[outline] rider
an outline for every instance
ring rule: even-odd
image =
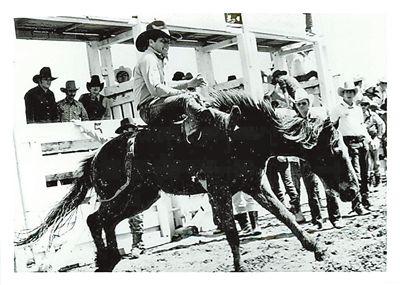
[[[164,69],[165,62],[168,56],[168,52],[171,40],[176,40],[176,38],[170,35],[163,21],[154,21],[148,24],[146,30],[139,35],[136,40],[136,46],[139,52],[143,52],[143,56],[138,62],[134,70],[133,81],[134,79],[134,94],[139,100],[138,109],[143,120],[149,125],[162,123],[164,120],[171,121],[178,115],[185,113],[194,123],[203,122],[209,124],[213,124],[230,135],[233,131],[241,115],[241,112],[238,106],[233,106],[229,115],[214,108],[206,108],[186,89],[202,86],[206,84],[203,78],[199,76],[176,86],[174,88],[170,87],[165,84]]]

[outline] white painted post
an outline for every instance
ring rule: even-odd
[[[101,68],[99,56],[99,51],[96,42],[87,42],[86,45],[87,54],[88,58],[89,70],[91,76],[94,75],[100,75],[101,73]]]
[[[215,80],[211,56],[211,52],[205,52],[200,48],[195,48],[195,52],[197,65],[198,74],[199,72],[205,79],[208,85],[209,86],[201,87],[199,92],[205,97],[209,96],[208,95],[208,87],[211,87],[215,85]]]
[[[105,47],[100,49],[101,62],[102,66],[101,69],[101,73],[106,83],[106,86],[109,86],[114,85],[115,80],[113,67],[112,62],[111,48],[108,46]]]
[[[288,71],[288,65],[286,60],[284,56],[278,51],[276,52],[271,53],[271,58],[274,65],[274,69],[284,70]]]
[[[332,76],[328,62],[326,46],[321,39],[315,43],[315,49],[316,61],[320,91],[322,103],[329,111],[334,105],[335,103],[335,93],[333,93],[333,85]]]
[[[238,47],[242,64],[244,88],[247,94],[256,99],[263,99],[263,88],[262,84],[261,71],[258,65],[257,48],[256,38],[254,34],[250,32],[245,31],[241,34],[237,34],[238,42]]]

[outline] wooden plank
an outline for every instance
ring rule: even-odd
[[[98,46],[97,46],[96,42],[87,42],[86,45],[86,49],[88,58],[89,70],[91,76],[94,75],[100,75],[101,73],[101,67],[100,63]]]
[[[114,84],[115,80],[114,69],[112,63],[111,47],[105,47],[100,49],[101,65],[101,69],[103,77],[106,83],[106,86],[110,86]]]
[[[132,92],[133,88],[133,82],[131,79],[130,81],[124,82],[122,83],[109,86],[107,86],[104,88],[104,92],[105,96],[111,96],[117,94],[123,93]]]
[[[242,83],[243,85],[243,78],[240,78],[233,80],[217,84],[213,86],[215,88],[219,90],[228,89],[234,88],[240,86]]]
[[[134,95],[132,91],[130,91],[128,92],[119,94],[114,98],[111,101],[111,106],[116,106],[120,105],[134,101]]]
[[[42,154],[43,155],[47,155],[59,153],[72,152],[82,151],[93,150],[99,148],[101,145],[101,143],[93,139],[88,139],[88,140],[66,141],[59,142],[43,143],[41,144]]]
[[[45,176],[46,180],[46,182],[53,181],[61,180],[66,179],[73,179],[77,177],[76,173],[71,171],[69,172],[60,173],[48,175]]]
[[[117,119],[120,120],[124,117],[123,116],[121,105],[116,105],[118,106],[115,106],[111,108],[112,110],[113,119]]]
[[[129,103],[126,103],[122,105],[123,115],[124,113],[124,118],[130,117],[134,117],[133,112],[132,114],[132,109],[130,101]]]
[[[257,100],[263,98],[264,94],[260,72],[260,68],[258,64],[259,61],[257,47],[256,38],[254,34],[249,32],[244,32],[238,35],[238,44],[243,74],[243,80],[245,92]]]

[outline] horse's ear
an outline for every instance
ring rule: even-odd
[[[335,129],[338,129],[339,125],[339,120],[336,120],[336,121],[332,123]]]

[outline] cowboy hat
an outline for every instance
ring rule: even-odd
[[[379,83],[387,83],[387,81],[386,77],[383,77],[379,79]]]
[[[375,86],[370,86],[372,87],[368,87],[364,92],[364,96],[372,97],[376,97],[380,98],[381,97],[379,92],[376,88]]]
[[[148,45],[148,41],[150,37],[163,38],[167,38],[171,40],[176,40],[183,37],[182,36],[178,35],[176,35],[172,36],[166,26],[165,22],[158,20],[157,20],[150,23],[146,26],[146,31],[145,31],[140,34],[139,35],[136,40],[136,47],[138,51],[143,52],[147,49]]]
[[[122,132],[130,127],[136,128],[137,127],[133,119],[134,118],[128,117],[123,119],[120,122],[120,127],[117,128],[115,132],[117,134],[121,134]]]
[[[372,104],[372,100],[366,96],[363,96],[361,100],[359,101],[360,105],[363,104],[367,104],[371,105]]]
[[[52,81],[58,78],[56,77],[52,77],[51,70],[49,67],[44,67],[40,70],[39,74],[33,76],[33,82],[35,83],[39,83],[39,80],[45,78],[50,78],[51,80]]]
[[[116,79],[118,75],[121,72],[126,72],[128,75],[128,79],[129,81],[132,76],[132,72],[130,68],[122,66],[118,67],[120,68],[114,70],[114,74]]]
[[[287,71],[279,70],[275,70],[272,74],[272,82],[270,83],[275,84],[277,83],[277,77],[285,75],[287,75]]]
[[[356,87],[353,81],[345,81],[343,84],[343,88],[341,85],[338,89],[338,95],[342,97],[343,97],[343,95],[344,91],[348,91],[353,90],[357,96],[359,89],[357,86]]]
[[[91,81],[86,83],[86,88],[87,86],[88,91],[90,91],[90,88],[93,87],[100,87],[100,92],[104,87],[104,82],[102,83],[101,84],[100,79],[98,75],[95,75],[91,76]]]
[[[76,88],[75,82],[74,80],[70,80],[65,83],[65,88],[63,87],[60,88],[61,92],[66,93],[68,92],[66,91],[76,91],[80,88]]]
[[[313,95],[307,93],[307,91],[302,88],[297,88],[299,89],[296,89],[294,97],[294,102],[297,103],[303,100],[308,100],[310,105],[313,101]]]
[[[183,72],[179,71],[178,71],[176,72],[175,72],[173,76],[172,81],[180,81],[185,79],[185,74]]]

